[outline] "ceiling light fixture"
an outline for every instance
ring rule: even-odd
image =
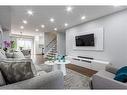
[[[71,6],[67,6],[69,7],[66,7],[66,11],[69,12],[71,12],[73,8]]]
[[[54,18],[50,18],[50,21],[53,22],[55,21]]]
[[[81,19],[82,20],[86,19],[86,17],[84,16],[82,16]]]
[[[68,25],[68,23],[65,23],[64,26],[67,27]]]
[[[45,25],[41,25],[42,28],[45,28]]]
[[[24,26],[20,26],[20,29],[24,29]]]
[[[28,15],[32,16],[33,15],[33,11],[32,10],[28,10],[27,13]]]
[[[38,30],[40,29],[35,29],[36,32],[40,31]]]
[[[29,23],[25,20],[21,21],[25,24]]]
[[[55,31],[57,31],[57,28],[54,28]]]

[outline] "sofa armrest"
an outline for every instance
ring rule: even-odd
[[[117,81],[112,78],[105,77],[97,74],[95,74],[94,76],[93,74],[92,81],[92,88],[95,89],[127,89],[127,83],[124,83]]]
[[[119,69],[111,64],[110,64],[106,66],[105,70],[111,73],[115,74],[117,71]]]
[[[64,84],[63,73],[60,71],[52,71],[52,72],[41,75],[36,76],[30,79],[26,80],[11,84],[3,86],[0,87],[0,89],[63,89],[64,88]]]

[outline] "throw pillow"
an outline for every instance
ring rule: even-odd
[[[0,70],[0,86],[6,85],[6,83]]]
[[[5,53],[7,58],[14,58],[14,53],[7,52]]]
[[[20,51],[16,52],[14,52],[14,58],[25,58],[22,52]]]
[[[121,82],[127,82],[127,74],[126,73],[122,73],[117,75],[116,75],[114,79]]]
[[[126,73],[127,75],[127,66],[125,66],[121,68],[116,72],[116,76],[117,75],[121,73]]]
[[[13,62],[9,63],[1,62],[0,64],[0,68],[4,78],[7,84],[15,83],[16,82],[21,81],[34,77],[34,75],[31,68],[31,63],[29,62]]]
[[[121,68],[116,72],[116,75],[114,79],[118,81],[125,82],[127,82],[127,66],[125,66]]]

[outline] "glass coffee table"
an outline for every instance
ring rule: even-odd
[[[72,63],[68,60],[65,60],[65,62],[56,60],[57,61],[52,62],[54,61],[47,61],[43,64],[50,65],[52,65],[52,69],[53,71],[58,70],[62,71],[64,76],[66,75],[66,69],[65,65],[68,64]]]

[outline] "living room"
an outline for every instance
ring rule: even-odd
[[[113,89],[126,90],[127,88],[127,69],[126,65],[127,59],[126,54],[127,56],[126,50],[127,46],[125,42],[127,39],[126,34],[127,36],[127,6],[118,6],[110,5],[106,6],[102,5],[93,6],[95,5],[83,6],[78,6],[74,5],[68,6],[64,5],[58,6],[57,5],[53,6],[31,6],[11,6],[0,6],[0,42],[0,89],[21,89],[48,89],[76,90],[74,89],[83,90],[93,90],[100,89],[109,90]]]

